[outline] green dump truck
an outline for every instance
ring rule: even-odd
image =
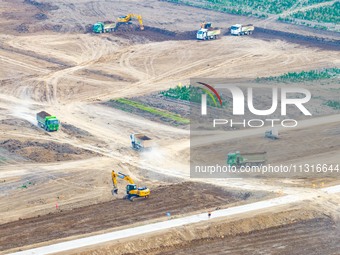
[[[243,166],[252,166],[256,165],[258,166],[264,164],[266,160],[266,152],[260,152],[246,153],[242,153],[242,154],[238,151],[234,152],[228,153],[227,160],[227,164],[230,166],[234,166],[238,167]]]
[[[57,131],[59,128],[60,123],[56,116],[53,116],[48,113],[44,111],[40,111],[42,112],[37,113],[36,118],[40,127],[45,129],[47,131]]]
[[[115,29],[117,25],[117,23],[113,22],[98,22],[93,25],[92,30],[95,33],[106,33],[110,32],[115,31]]]

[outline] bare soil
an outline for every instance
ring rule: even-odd
[[[238,255],[269,254],[283,255],[290,254],[309,254],[313,255],[322,254],[326,255],[337,254],[340,248],[339,241],[339,227],[332,219],[325,217],[321,217],[276,227],[272,227],[265,230],[253,231],[249,233],[229,236],[225,236],[218,238],[207,238],[190,242],[186,245],[177,245],[171,248],[167,248],[156,251],[149,251],[144,254],[162,254],[166,255],[183,254],[213,254],[220,255],[228,253]]]
[[[127,239],[105,244],[100,247],[96,246],[85,248],[71,254],[91,254],[95,251],[98,254],[109,254],[113,255],[124,254],[134,254],[138,251],[139,254],[233,254],[239,255],[244,254],[311,254],[315,255],[322,254],[332,255],[337,254],[339,247],[339,223],[332,218],[320,212],[311,210],[305,203],[307,210],[292,208],[285,208],[287,211],[277,212],[270,212],[258,214],[247,217],[221,220],[219,221],[212,220],[208,223],[203,223],[191,225],[159,233],[142,236],[138,238],[138,241],[134,238]]]
[[[108,202],[95,204],[90,206],[82,207],[69,210],[63,210],[61,205],[60,210],[55,213],[21,220],[1,225],[0,250],[3,250],[70,236],[93,232],[155,219],[165,217],[166,213],[170,212],[173,218],[185,214],[199,210],[208,210],[242,201],[252,199],[254,195],[250,192],[231,192],[215,186],[191,182],[184,182],[184,183],[160,186],[151,190],[151,196],[147,199],[137,199],[133,202],[119,198]],[[126,191],[120,190],[121,194]]]
[[[9,139],[0,141],[0,147],[6,150],[11,153],[15,154],[34,162],[48,162],[63,161],[79,159],[85,158],[96,155],[94,152],[82,149],[76,148],[69,144],[60,144],[53,142],[26,141],[21,141],[14,139]]]

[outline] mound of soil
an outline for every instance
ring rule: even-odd
[[[48,19],[47,15],[43,13],[36,13],[38,14],[34,15],[34,18],[38,20],[44,20]]]
[[[67,133],[68,135],[73,136],[77,138],[92,137],[92,134],[84,130],[70,124],[64,123],[63,122],[62,127],[63,132]]]
[[[44,131],[40,128],[39,128],[35,125],[26,120],[22,119],[3,119],[5,120],[0,120],[0,125],[5,125],[12,126],[14,130],[16,130],[18,126],[19,127],[27,128],[37,130],[35,131],[40,131],[44,133]]]
[[[29,32],[29,28],[28,25],[27,25],[23,23],[23,24],[18,25],[15,29],[17,32],[22,33],[27,33]]]
[[[51,3],[44,3],[38,2],[34,0],[24,0],[24,3],[32,5],[43,11],[47,11],[58,10],[59,8],[58,6],[50,4]]]
[[[53,142],[22,141],[17,140],[13,139],[6,140],[0,141],[0,147],[8,151],[9,152],[35,162],[46,162],[63,161],[87,158],[87,157],[97,155],[97,154],[91,151],[86,150],[74,147],[68,144],[61,144]]]

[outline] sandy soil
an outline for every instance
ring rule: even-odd
[[[83,206],[111,201],[111,188],[110,171],[114,169],[130,174],[139,183],[157,190],[159,185],[164,185],[189,179],[189,131],[146,119],[142,116],[131,114],[101,104],[113,98],[144,96],[182,83],[186,85],[191,77],[255,78],[261,76],[275,75],[293,71],[339,66],[339,51],[333,46],[338,34],[326,32],[321,33],[294,26],[294,30],[308,36],[295,39],[290,35],[263,30],[251,37],[237,37],[225,36],[216,41],[202,42],[187,39],[187,31],[195,31],[202,20],[213,12],[193,8],[174,5],[160,1],[108,1],[54,1],[52,5],[35,6],[18,0],[1,2],[0,29],[0,94],[0,141],[19,141],[13,150],[17,151],[23,145],[47,145],[37,162],[26,161],[37,157],[22,149],[25,153],[12,153],[2,146],[0,151],[5,159],[6,164],[0,164],[1,193],[0,198],[1,224],[8,224],[21,218],[35,217],[36,222],[55,210],[55,202],[60,203],[64,211],[55,215],[68,217],[67,210]],[[292,159],[298,158],[316,160],[315,153],[321,156],[323,151],[331,162],[338,162],[337,127],[324,122],[324,131],[318,126],[305,133],[314,137],[309,140],[310,149],[296,155],[287,148],[280,153],[290,153]],[[140,36],[141,31],[96,35],[85,32],[86,25],[101,20],[106,20],[131,12],[142,12],[146,25],[151,28],[144,35]],[[310,182],[303,183],[296,180],[268,180],[260,178],[243,180],[196,180],[237,189],[294,193],[311,186]],[[139,153],[130,149],[129,134],[133,132],[143,132],[151,135],[157,146],[149,153]],[[47,133],[36,127],[35,114],[42,109],[61,119],[62,127],[59,132]],[[259,22],[259,26],[292,33],[292,26],[242,17],[242,22]],[[225,27],[233,23],[239,23],[240,17],[222,14],[213,14],[216,25]],[[79,158],[62,155],[59,162],[47,162],[59,159],[52,154],[60,145],[82,153]],[[296,137],[301,135],[300,131],[284,134],[296,146]],[[203,197],[199,201],[217,200],[222,204],[228,202],[215,196]],[[310,37],[322,36],[324,43],[311,42]],[[126,212],[133,205],[117,201]],[[25,189],[17,188],[28,182],[35,183]],[[258,146],[267,145],[272,148],[268,141],[262,139]],[[279,154],[275,151],[272,161],[279,162]],[[185,193],[184,200],[190,202],[191,194]],[[191,211],[200,209],[187,202]],[[335,133],[332,141],[328,129]],[[32,152],[38,153],[37,146],[33,146]],[[253,137],[255,143],[259,142],[260,137]],[[335,94],[333,89],[323,93]],[[7,242],[8,247],[14,247],[14,243]],[[323,184],[335,183],[334,179]],[[320,139],[325,139],[326,143],[319,143]],[[124,189],[124,183],[120,183],[120,188]],[[137,203],[145,208],[147,204]],[[182,202],[178,199],[179,208]],[[49,1],[41,0],[45,4]]]

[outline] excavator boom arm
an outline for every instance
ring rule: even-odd
[[[124,173],[119,172],[118,175],[118,177],[130,183],[131,184],[135,184],[132,178],[128,175],[122,174]]]
[[[131,20],[133,17],[138,19],[140,25],[140,29],[143,30],[144,30],[143,22],[142,20],[142,16],[138,14],[128,14],[128,15],[121,17],[118,18],[118,22],[125,23],[131,21]]]
[[[113,188],[112,193],[113,195],[118,193],[117,179],[117,175],[114,171],[113,169],[111,174],[112,178]]]

